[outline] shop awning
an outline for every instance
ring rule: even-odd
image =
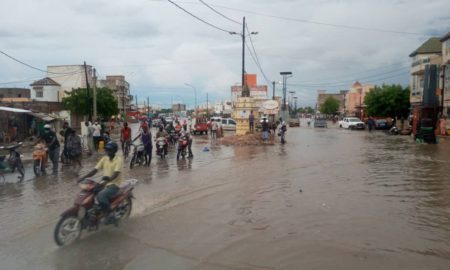
[[[38,118],[44,121],[49,122],[54,121],[56,118],[46,114],[42,113],[35,113],[31,112],[28,114],[34,117]]]
[[[0,106],[0,111],[5,111],[19,113],[31,113],[31,111],[29,110],[15,108],[7,107]]]

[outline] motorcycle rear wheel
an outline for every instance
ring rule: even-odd
[[[55,228],[54,233],[54,239],[57,245],[60,246],[68,245],[72,243],[78,239],[81,235],[82,227],[81,222],[76,215],[68,215],[62,217],[58,222]]]
[[[37,160],[34,160],[33,166],[33,170],[36,176],[41,176],[43,173],[43,171],[41,167],[41,161],[39,159],[35,159]]]
[[[131,197],[128,197],[122,201],[114,210],[116,219],[122,221],[129,218],[132,208],[132,201]]]

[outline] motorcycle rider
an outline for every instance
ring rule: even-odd
[[[57,173],[58,169],[59,156],[60,152],[60,145],[55,132],[51,130],[51,128],[49,124],[45,124],[44,127],[44,132],[41,136],[40,138],[45,141],[46,144],[48,148],[49,153],[49,157],[52,162],[53,166],[53,173]]]
[[[168,134],[164,129],[162,125],[161,127],[160,125],[159,130],[156,135],[156,139],[161,138],[161,137],[166,139],[165,150],[167,154],[168,147],[167,138],[168,138]]]
[[[97,199],[100,208],[104,213],[107,218],[107,223],[115,223],[116,220],[111,208],[110,199],[117,195],[120,190],[120,185],[122,182],[122,176],[123,158],[116,154],[118,150],[118,144],[114,142],[110,142],[106,144],[105,149],[106,156],[100,159],[95,168],[79,180],[80,182],[86,178],[94,176],[99,170],[103,170],[103,175],[101,185],[105,184],[104,188],[97,194]]]
[[[281,134],[281,142],[283,145],[286,141],[285,140],[285,134],[287,130],[287,127],[285,121],[282,121],[279,131]]]
[[[192,146],[193,139],[191,133],[187,131],[187,125],[185,126],[183,125],[182,135],[186,136],[188,140],[188,158],[192,158],[194,156],[191,148]]]

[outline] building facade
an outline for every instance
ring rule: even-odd
[[[54,66],[48,66],[47,69],[48,77],[60,85],[59,96],[59,101],[61,102],[63,97],[67,96],[66,92],[70,92],[74,89],[81,88],[87,88],[88,83],[92,87],[93,77],[93,69],[91,65],[86,65],[86,73],[84,65],[56,65]]]
[[[366,94],[370,92],[375,86],[371,84],[362,85],[359,81],[356,81],[350,88],[348,92],[345,95],[345,115],[349,116],[364,117],[364,110],[365,108],[364,101]]]
[[[130,106],[133,98],[130,94],[130,87],[129,83],[125,80],[125,76],[121,75],[110,75],[105,77],[107,79],[97,81],[97,87],[106,87],[114,91],[114,95],[118,102],[118,107],[121,114],[125,114],[126,112],[130,110]]]
[[[186,106],[187,105],[178,103],[176,104],[172,104],[172,110],[173,112],[177,112],[186,111]]]
[[[338,101],[339,101],[339,104],[338,113],[343,114],[344,114],[345,107],[345,103],[347,90],[342,90],[338,93],[326,93],[326,90],[318,90],[318,94],[316,107],[316,111],[320,111],[320,108],[325,101],[328,97],[332,97]]]
[[[422,104],[424,88],[425,74],[425,70],[427,66],[434,65],[441,65],[442,61],[442,46],[441,42],[439,38],[434,37],[429,39],[413,52],[409,55],[412,61],[410,73],[411,74],[410,85],[410,102],[412,107],[419,106]]]
[[[441,85],[443,82],[444,94],[443,96],[444,100],[444,115],[445,113],[449,119],[450,117],[450,32],[445,35],[445,36],[441,38],[442,48],[442,67],[443,67],[441,76]]]
[[[31,94],[30,96],[31,100],[46,102],[58,102],[63,98],[60,98],[61,91],[61,85],[50,78],[48,77],[47,77],[40,80],[34,82],[29,86],[33,87],[31,89]]]
[[[22,98],[30,98],[30,89],[26,88],[0,88],[0,99]]]

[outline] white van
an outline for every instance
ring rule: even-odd
[[[228,118],[222,118],[221,121],[221,123],[223,130],[236,130],[236,121],[234,119]]]

